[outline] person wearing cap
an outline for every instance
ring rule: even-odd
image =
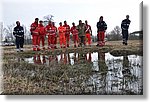
[[[63,27],[67,28],[66,29],[65,34],[66,41],[67,43],[67,47],[69,47],[70,34],[70,27],[67,23],[67,21],[64,21],[64,23]]]
[[[99,20],[99,22],[97,22],[97,33],[98,31],[97,38],[98,42],[97,46],[104,46],[105,44],[104,37],[105,39],[105,32],[107,28],[107,24],[106,24],[104,20],[103,22],[103,16],[101,16]]]
[[[40,43],[42,40],[42,49],[45,50],[45,37],[46,33],[45,28],[43,25],[43,21],[39,21],[38,29],[39,31],[38,42],[38,46],[37,50],[40,51]]]
[[[66,48],[66,37],[65,39],[66,28],[62,26],[62,22],[59,23],[60,26],[58,28],[59,37],[60,45],[61,48]]]
[[[32,43],[33,51],[37,51],[38,45],[38,38],[39,34],[38,29],[38,23],[39,19],[37,18],[36,17],[34,23],[31,24],[30,29],[32,37]]]
[[[92,30],[90,25],[88,25],[88,21],[86,20],[85,21],[86,31],[85,29],[86,36],[86,44],[87,42],[90,47],[91,45],[91,40]]]
[[[80,45],[82,48],[83,44],[85,47],[85,33],[86,27],[84,23],[83,24],[81,20],[79,20],[79,25],[77,25],[76,29],[78,30],[78,34],[80,41]]]
[[[71,32],[73,36],[74,43],[74,47],[77,47],[78,45],[78,30],[77,30],[74,22],[72,23]]]
[[[126,15],[126,19],[124,19],[121,23],[122,35],[123,41],[123,45],[127,45],[128,36],[128,32],[129,26],[131,21],[129,19],[129,15]]]
[[[16,21],[16,25],[18,25],[14,28],[13,33],[14,37],[15,35],[16,41],[16,46],[17,52],[21,51],[22,52],[23,51],[24,37],[24,30],[22,26],[20,26],[20,22],[18,21]]]

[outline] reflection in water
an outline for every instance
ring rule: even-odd
[[[142,84],[142,56],[131,55],[125,56],[115,57],[111,55],[109,54],[111,53],[96,52],[92,52],[94,53],[63,53],[59,55],[48,55],[50,56],[44,55],[35,55],[35,56],[31,58],[27,58],[24,60],[29,62],[29,63],[50,65],[55,62],[56,63],[60,64],[61,63],[66,64],[69,66],[77,66],[75,65],[83,66],[84,64],[88,64],[89,68],[92,68],[92,72],[88,78],[86,80],[84,79],[82,75],[68,78],[67,74],[69,74],[66,72],[61,75],[67,77],[68,80],[66,82],[69,84],[63,84],[66,89],[63,90],[67,90],[67,86],[68,87],[73,88],[75,82],[81,83],[79,84],[83,86],[82,88],[82,92],[84,93],[95,94],[140,94],[144,91],[141,90],[143,89]],[[85,80],[83,80],[80,82],[80,78]]]
[[[34,57],[33,57],[33,62],[34,62],[34,64],[45,64],[46,63],[46,58],[45,55],[42,55],[42,56],[39,54],[38,55],[34,55]],[[41,58],[42,57],[42,58]]]

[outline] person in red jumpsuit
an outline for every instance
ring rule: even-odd
[[[79,41],[78,36],[78,30],[77,30],[74,22],[72,23],[71,32],[73,36],[74,43],[74,47],[77,47],[78,45],[78,39]]]
[[[38,48],[37,49],[39,52],[40,48],[40,41],[42,41],[42,45],[43,51],[45,49],[44,44],[45,46],[44,41],[45,43],[45,37],[46,33],[45,28],[43,25],[43,21],[39,21],[40,24],[38,26],[39,33],[38,40]]]
[[[85,24],[86,28],[85,32],[86,34],[86,43],[88,43],[88,45],[92,46],[91,45],[91,40],[92,30],[90,25],[88,25],[88,21],[86,20],[85,19]]]
[[[36,18],[35,17],[35,22],[31,24],[30,28],[31,27],[30,29],[32,37],[32,45],[33,51],[37,51],[38,43],[38,35],[39,37],[38,28],[38,20],[40,19]]]
[[[51,44],[52,46],[50,47],[55,48],[56,47],[55,42],[55,40],[57,29],[54,25],[52,21],[51,31],[50,32],[51,37],[50,41],[51,39]]]
[[[57,49],[56,45],[57,43],[57,27],[56,27],[54,22],[52,22],[52,24],[55,29],[55,39],[54,44],[54,48]]]
[[[52,28],[52,22],[50,20],[49,22],[45,29],[46,29],[46,32],[48,36],[48,49],[54,48],[53,47],[53,43],[54,41],[53,36],[54,30]]]
[[[64,21],[64,23],[63,27],[67,28],[66,29],[65,34],[66,41],[67,43],[67,47],[69,47],[70,34],[70,27],[67,23],[67,21]]]
[[[65,39],[66,28],[62,26],[62,22],[59,23],[60,27],[58,27],[59,36],[60,46],[62,48],[66,48],[66,37]]]

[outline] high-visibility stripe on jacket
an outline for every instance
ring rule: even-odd
[[[78,29],[77,31],[76,26],[72,26],[74,27],[71,27],[71,33],[74,35],[78,35]]]
[[[65,33],[66,34],[70,34],[70,26],[68,25],[64,25],[62,26],[66,28]]]
[[[57,30],[57,27],[48,25],[46,27],[46,32],[48,35],[52,35],[56,34]]]

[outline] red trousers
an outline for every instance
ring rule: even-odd
[[[105,32],[103,31],[99,31],[97,35],[98,41],[98,43],[100,46],[103,45],[101,46],[105,45],[105,41],[104,40],[105,36]]]
[[[33,51],[36,51],[38,47],[38,37],[39,35],[32,34],[32,39]]]
[[[40,48],[40,43],[42,40],[42,46],[43,48],[45,44],[44,43],[45,39],[45,35],[39,35],[38,38],[38,45]]]
[[[66,41],[65,34],[63,33],[59,33],[60,46],[62,49],[62,44],[63,44],[65,48],[66,46]]]
[[[55,34],[55,47],[57,43],[57,36]]]
[[[91,43],[91,34],[90,33],[86,33],[86,44],[88,41],[88,45],[92,44]]]
[[[73,35],[74,45],[78,44],[79,40],[77,33],[76,35]]]
[[[54,34],[52,35],[48,35],[48,47],[50,48],[54,48],[55,40],[55,35]]]
[[[67,47],[69,47],[70,35],[71,34],[65,34],[66,41],[67,43]]]

